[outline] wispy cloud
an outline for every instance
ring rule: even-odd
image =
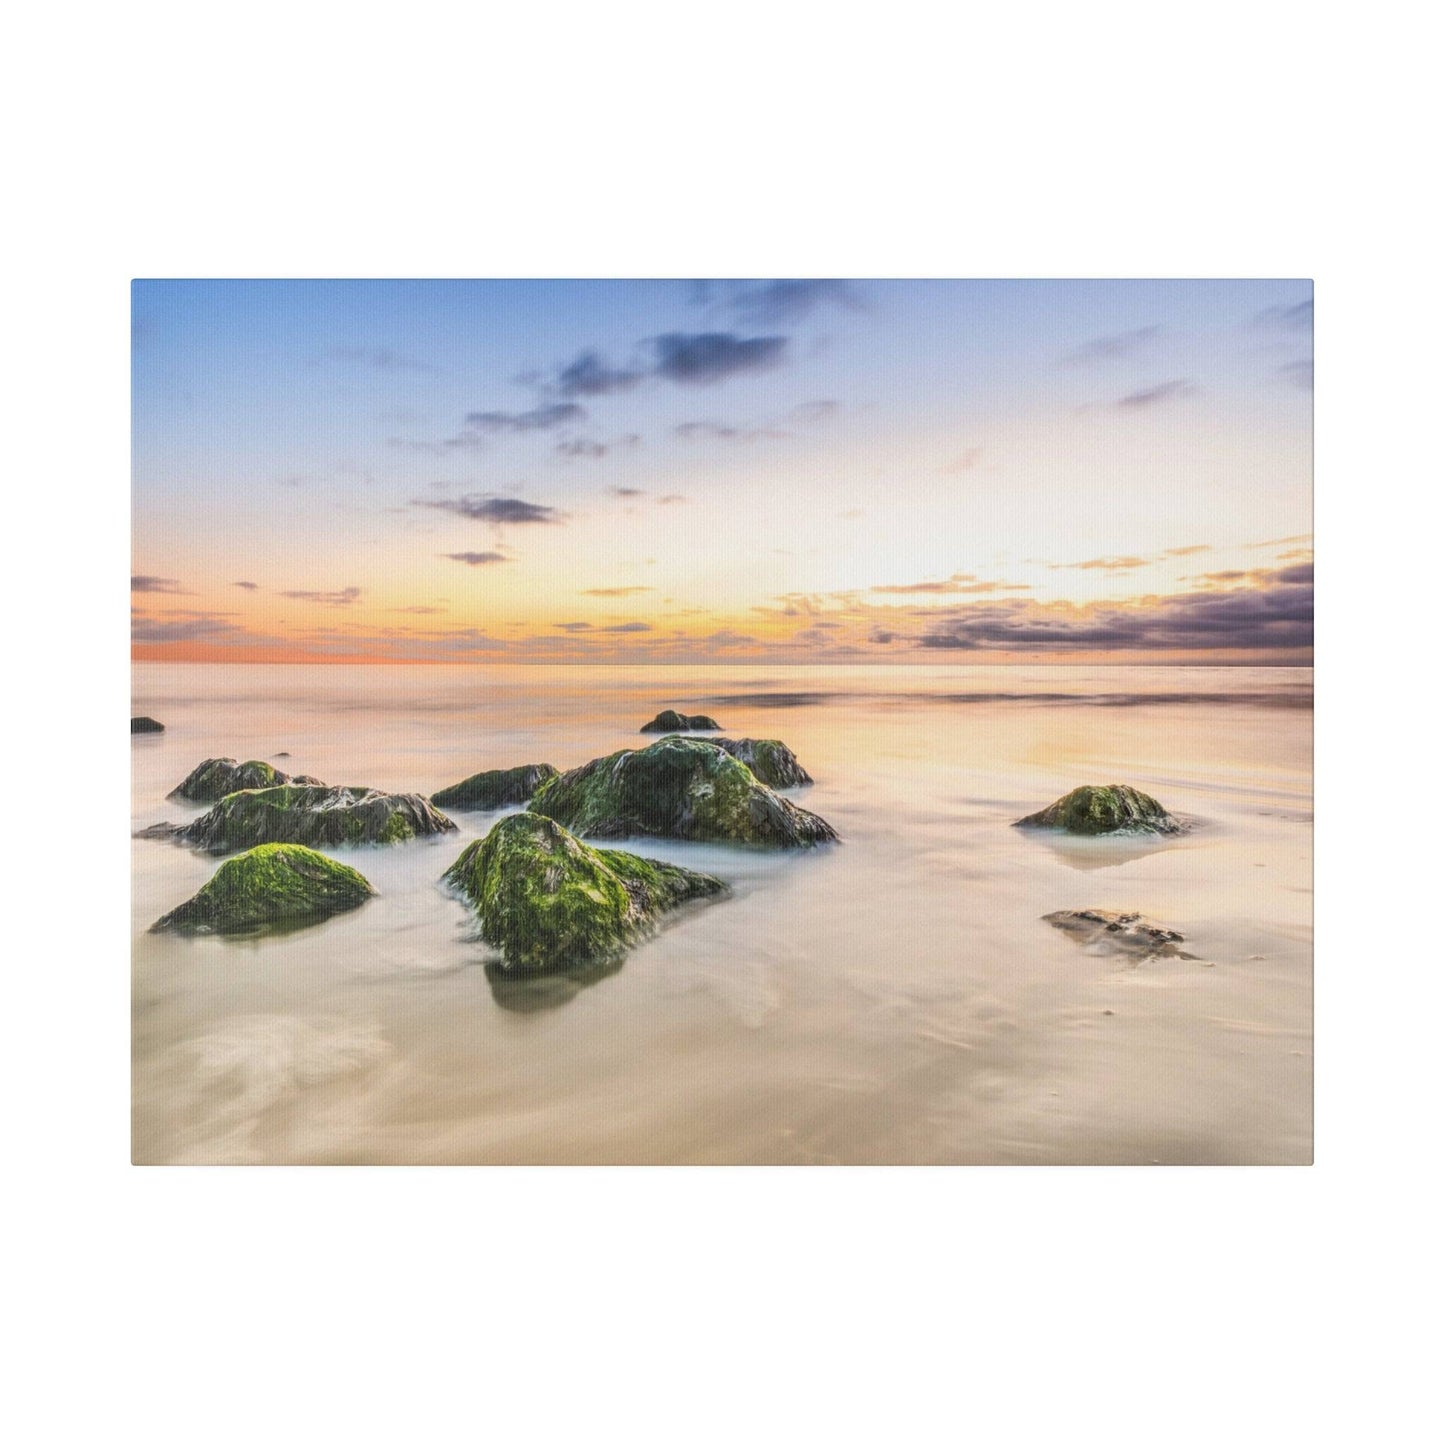
[[[546,403],[530,410],[521,412],[490,411],[469,413],[465,419],[467,425],[481,432],[505,432],[520,433],[553,430],[561,426],[585,421],[588,414],[584,408],[573,402]]]
[[[614,367],[607,363],[598,351],[590,349],[582,352],[571,362],[558,369],[547,384],[550,389],[563,396],[602,396],[631,390],[645,378],[645,371],[638,367]]]
[[[586,595],[610,598],[624,597],[657,590],[653,587],[636,585],[637,586],[623,586],[582,589],[581,595]]]
[[[259,584],[253,581],[243,581],[234,581],[233,586],[249,591],[254,591],[258,590]]]
[[[761,282],[723,283],[727,292],[726,304],[741,323],[758,326],[783,326],[803,321],[821,308],[832,308],[854,313],[867,308],[853,283],[840,279],[779,279]]]
[[[1290,305],[1275,305],[1256,314],[1255,323],[1266,328],[1278,328],[1296,331],[1313,331],[1314,301],[1311,297],[1303,301]]]
[[[489,550],[490,551],[467,551],[445,554],[440,554],[447,559],[457,561],[473,567],[508,562],[509,558],[502,552]]]
[[[1116,404],[1119,409],[1138,410],[1148,408],[1173,399],[1189,397],[1199,394],[1199,387],[1192,380],[1181,378],[1170,380],[1132,392],[1119,399]]]
[[[1091,559],[1075,563],[1048,564],[1055,570],[1100,570],[1113,571],[1130,570],[1149,565],[1152,559],[1133,556],[1112,556]]]
[[[415,499],[413,505],[446,511],[468,519],[503,524],[557,524],[564,520],[565,514],[555,508],[529,502],[519,498],[503,497],[490,494],[470,494],[458,498],[437,500]]]
[[[362,590],[354,585],[334,591],[308,590],[292,590],[282,591],[279,595],[287,599],[311,602],[334,607],[344,607],[352,605],[362,596]]]
[[[1160,335],[1163,328],[1157,324],[1093,338],[1065,353],[1063,359],[1066,364],[1077,365],[1116,360],[1134,356],[1147,349]]]
[[[907,584],[879,585],[869,588],[871,593],[897,595],[914,594],[971,594],[1008,591],[1028,591],[1032,589],[1026,584],[982,580],[971,574],[957,573],[946,579],[925,581]]]
[[[159,593],[175,595],[193,595],[182,587],[177,579],[146,575],[131,575],[131,593]]]

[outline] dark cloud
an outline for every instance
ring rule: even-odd
[[[1119,399],[1116,405],[1121,409],[1131,410],[1144,409],[1168,400],[1196,395],[1199,390],[1197,384],[1188,379],[1179,378],[1167,381],[1148,388],[1137,390]]]
[[[1078,365],[1130,357],[1147,348],[1161,333],[1162,327],[1157,324],[1094,338],[1066,353],[1063,359],[1067,364]]]
[[[594,350],[585,350],[575,360],[558,370],[546,385],[561,396],[600,396],[631,390],[644,379],[644,371],[627,367],[613,368]]]
[[[144,575],[133,575],[131,579],[131,593],[160,593],[176,595],[193,595],[180,586],[179,582],[175,579]]]
[[[1298,650],[1313,645],[1313,600],[1312,567],[1308,564],[1264,574],[1261,584],[1224,591],[1204,590],[1130,603],[1107,603],[1088,608],[1048,609],[1020,601],[983,604],[939,620],[919,640],[923,647],[938,649],[1056,652],[1079,651],[1189,651]]]
[[[654,630],[652,625],[644,622],[634,621],[625,623],[609,625],[596,630],[607,633],[624,633],[628,634],[635,633],[650,632]]]
[[[553,626],[559,630],[570,632],[574,632],[589,631],[593,629],[593,624],[583,621],[572,622],[553,624]]]
[[[653,371],[658,377],[683,385],[706,385],[718,383],[733,376],[769,370],[780,364],[788,345],[787,338],[779,335],[747,337],[725,332],[671,333],[656,337],[652,343],[654,358]]]
[[[336,591],[298,590],[282,591],[279,595],[289,599],[312,602],[330,606],[351,606],[362,594],[361,589],[353,585]]]
[[[1304,390],[1312,391],[1314,382],[1314,359],[1305,359],[1284,364],[1279,369],[1281,375],[1296,386]]]
[[[331,352],[332,359],[366,365],[378,370],[435,373],[438,369],[429,364],[384,348],[338,347]]]
[[[607,454],[608,448],[605,444],[593,440],[574,438],[558,442],[555,449],[558,454],[565,457],[600,459]]]
[[[470,494],[459,498],[439,500],[414,500],[413,505],[443,510],[469,519],[504,524],[554,524],[563,521],[565,514],[554,508],[532,503],[521,499],[490,495]]]
[[[614,598],[627,596],[657,590],[648,586],[635,585],[625,586],[583,589],[581,595],[585,595]]]
[[[168,643],[225,637],[242,632],[238,625],[228,620],[225,615],[208,613],[190,613],[177,617],[155,618],[142,615],[134,616],[132,626],[132,640],[139,643]]]
[[[446,559],[458,561],[469,566],[477,566],[508,562],[509,558],[500,551],[465,551],[456,553],[442,554]]]
[[[239,588],[250,591],[258,590],[259,585],[253,581],[235,581],[232,585]]]
[[[613,494],[619,497],[626,498],[633,498],[646,495],[646,490],[635,487],[625,486],[617,486],[610,489]]]
[[[1256,315],[1255,320],[1256,324],[1266,327],[1313,332],[1313,297],[1301,302],[1290,305],[1279,305],[1267,308]]]
[[[551,430],[566,424],[579,423],[586,420],[588,414],[584,408],[572,402],[545,403],[529,411],[519,412],[490,411],[469,413],[465,419],[468,426],[483,432],[507,432],[518,433]]]
[[[753,283],[730,283],[727,304],[738,319],[745,324],[761,326],[781,326],[804,320],[822,306],[856,312],[866,308],[850,281],[838,279],[781,279]]]

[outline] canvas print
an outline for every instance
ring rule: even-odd
[[[1312,1160],[1313,287],[1308,280],[154,280],[133,283],[132,1157],[139,1164],[1303,1164]]]

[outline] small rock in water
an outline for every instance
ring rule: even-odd
[[[433,794],[430,801],[438,807],[469,811],[489,811],[528,802],[543,783],[558,776],[558,770],[550,764],[530,764],[507,769],[483,771]]]
[[[1015,826],[1028,828],[1061,829],[1073,834],[1092,836],[1111,834],[1169,834],[1182,832],[1184,827],[1153,798],[1127,785],[1088,785],[1079,787],[1039,812],[1018,820]]]
[[[639,730],[645,733],[653,732],[666,733],[686,731],[720,731],[722,725],[705,715],[685,715],[670,709],[661,712],[650,722]]]
[[[1137,913],[1124,913],[1087,909],[1058,911],[1044,916],[1044,920],[1071,937],[1091,954],[1102,955],[1119,954],[1139,960],[1155,957],[1175,957],[1194,960],[1195,956],[1181,950],[1178,945],[1185,941],[1185,936]]]
[[[755,739],[731,739],[719,738],[711,741],[748,766],[759,781],[773,788],[787,788],[812,784],[813,780],[799,762],[792,750],[777,740]]]
[[[163,724],[147,716],[141,716],[131,718],[131,734],[150,733],[159,733],[165,730]]]
[[[216,758],[202,762],[174,789],[172,794],[196,802],[216,802],[230,793],[246,789],[270,788],[288,783],[293,780],[266,762],[254,760],[238,763],[233,758]]]

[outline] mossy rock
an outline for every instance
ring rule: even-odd
[[[163,724],[147,716],[140,716],[131,718],[131,734],[158,733],[165,731]]]
[[[171,836],[214,854],[226,854],[268,843],[299,843],[311,848],[401,843],[423,836],[455,831],[457,826],[420,795],[385,793],[360,787],[326,787],[293,783],[276,787],[230,793],[192,823],[175,830]]]
[[[467,811],[488,811],[528,802],[542,783],[558,775],[558,770],[550,764],[532,764],[501,770],[483,771],[432,795],[431,802],[438,807]]]
[[[172,795],[198,802],[216,802],[230,793],[245,789],[262,789],[283,785],[293,780],[267,762],[252,760],[239,764],[232,758],[219,758],[203,761],[174,789]]]
[[[719,879],[623,852],[590,847],[553,820],[528,812],[501,819],[484,838],[468,846],[442,880],[460,892],[476,911],[482,938],[501,952],[501,968],[513,975],[532,976],[601,966],[617,958],[650,930],[662,914],[692,900],[721,896],[730,890]]]
[[[1195,956],[1180,949],[1179,945],[1185,941],[1185,935],[1136,912],[1124,913],[1091,909],[1057,911],[1044,916],[1044,920],[1070,937],[1092,955],[1120,955],[1136,960],[1164,957],[1194,960]]]
[[[663,710],[651,721],[639,730],[645,733],[669,733],[687,731],[721,731],[721,725],[706,715],[685,715],[673,710]]]
[[[813,780],[799,762],[792,750],[778,740],[742,739],[716,739],[711,741],[748,766],[759,781],[773,788],[786,788],[812,784]]]
[[[1019,820],[1014,826],[1030,828],[1060,829],[1076,835],[1095,836],[1110,834],[1170,834],[1182,832],[1184,827],[1153,798],[1127,785],[1087,785],[1075,789],[1043,810]]]
[[[528,806],[531,811],[555,819],[582,837],[619,838],[641,835],[697,841],[716,841],[770,847],[806,847],[837,840],[837,833],[826,821],[780,797],[757,779],[749,767],[712,741],[670,736],[639,750],[624,750],[590,762],[545,783]]]
[[[246,933],[299,926],[354,909],[374,895],[373,887],[359,872],[306,847],[293,844],[263,844],[225,862],[195,896],[157,921],[151,930],[187,933]]]

